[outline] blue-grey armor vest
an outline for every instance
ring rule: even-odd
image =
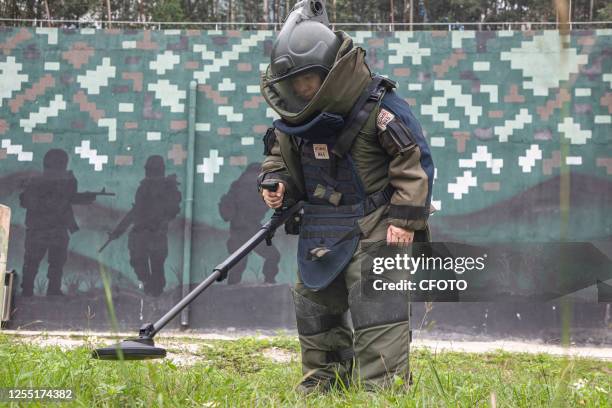
[[[281,120],[277,120],[274,124],[279,130],[296,138],[300,149],[300,156],[307,197],[304,209],[298,245],[298,260],[300,276],[305,286],[315,290],[324,288],[331,283],[350,261],[357,248],[360,236],[358,220],[388,202],[394,190],[391,186],[373,194],[367,195],[350,154],[352,142],[377,103],[381,100],[389,84],[380,77],[374,77],[371,84],[358,101],[346,120],[341,116],[324,112],[301,126],[290,126]]]

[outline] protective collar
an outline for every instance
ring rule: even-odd
[[[354,47],[352,40],[347,34],[341,31],[335,33],[342,41],[333,66],[317,93],[306,107],[298,113],[291,113],[283,109],[283,102],[279,96],[269,84],[270,72],[270,67],[262,74],[260,86],[261,92],[269,106],[276,111],[285,122],[290,125],[301,125],[321,112],[343,116],[347,115],[365,87],[370,83],[371,73],[365,61],[365,51],[360,47]]]

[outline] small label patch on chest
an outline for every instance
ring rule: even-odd
[[[329,154],[327,144],[313,144],[313,149],[315,158],[318,159],[325,159],[325,160],[329,159]]]
[[[388,123],[392,121],[395,117],[392,113],[384,109],[381,109],[377,117],[376,123],[378,128],[382,131],[386,130],[386,127]]]

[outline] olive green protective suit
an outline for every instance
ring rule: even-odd
[[[409,305],[407,296],[386,296],[383,302],[374,302],[364,297],[361,288],[361,263],[366,257],[363,244],[385,242],[389,224],[416,232],[414,241],[429,241],[427,225],[429,184],[428,176],[420,164],[420,150],[419,145],[399,146],[387,132],[376,126],[381,107],[376,106],[349,151],[367,194],[373,194],[390,184],[396,189],[389,202],[359,220],[361,235],[359,246],[348,265],[328,287],[315,291],[305,287],[298,275],[294,296],[304,376],[310,375],[322,380],[360,382],[368,387],[388,385],[396,374],[407,382],[409,374]],[[342,42],[333,66],[316,95],[301,112],[294,114],[284,110],[282,102],[266,83],[270,70],[262,75],[262,93],[270,105],[287,124],[298,125],[319,112],[329,112],[346,117],[362,92],[371,81],[372,75],[365,61],[365,51],[359,47],[354,47],[350,38],[344,32],[336,32]],[[299,142],[293,137],[274,129],[274,140],[267,140],[267,153],[259,180],[279,181],[286,185],[285,199],[302,201],[306,197],[304,178],[300,161]],[[427,207],[426,211],[389,211],[394,209]],[[400,217],[395,214],[419,214],[415,216]],[[349,323],[346,313],[349,309],[351,316]]]

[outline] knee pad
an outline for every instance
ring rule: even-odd
[[[346,327],[346,323],[345,313],[335,313],[325,306],[317,303],[305,297],[294,290],[292,290],[295,308],[298,334],[307,336],[326,332],[338,326]]]
[[[341,313],[326,306],[312,301],[294,290],[293,295],[296,313],[296,318],[301,348],[302,362],[302,370],[304,374],[335,381],[336,378],[340,378],[342,382],[347,383],[352,369],[354,356],[352,332],[348,326],[345,310]]]
[[[408,322],[410,318],[410,305],[408,295],[401,293],[387,291],[374,294],[364,293],[361,283],[357,282],[349,289],[349,306],[354,329],[357,330],[394,323],[404,322]]]

